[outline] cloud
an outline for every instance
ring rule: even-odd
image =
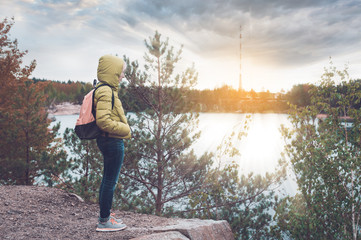
[[[307,63],[317,61],[328,55],[337,55],[345,51],[353,51],[349,46],[359,47],[360,34],[358,30],[361,26],[361,4],[356,1],[316,1],[312,0],[304,1],[297,1],[282,0],[270,1],[266,0],[260,1],[216,1],[163,1],[158,0],[150,1],[141,0],[128,2],[127,7],[129,15],[142,14],[143,17],[131,22],[134,27],[142,20],[155,21],[159,23],[166,21],[168,25],[183,33],[187,37],[191,50],[205,56],[224,54],[229,55],[236,51],[235,47],[238,46],[239,26],[242,25],[243,33],[244,54],[255,57],[262,57],[264,61],[279,65],[289,65]]]
[[[196,1],[186,0],[182,1],[144,0],[120,1],[56,1],[52,1],[24,1],[24,5],[32,15],[37,15],[35,25],[47,32],[60,31],[67,36],[67,32],[75,31],[92,33],[92,37],[100,39],[106,38],[109,42],[135,43],[153,34],[155,30],[170,32],[177,35],[181,35],[185,45],[189,50],[204,57],[230,56],[238,54],[240,28],[242,24],[242,46],[244,57],[258,58],[262,61],[278,65],[291,65],[312,62],[331,55],[336,56],[344,51],[355,51],[351,46],[359,47],[361,16],[361,4],[356,1],[316,1],[312,0],[300,1],[279,0],[271,1],[266,0],[258,1],[222,0]],[[87,41],[81,38],[87,34],[79,34],[80,41]]]
[[[181,1],[169,0],[124,0],[120,1],[106,0],[3,0],[0,15],[11,14],[7,17],[16,16],[13,35],[19,39],[20,47],[27,49],[39,62],[37,69],[40,76],[46,67],[50,73],[49,53],[60,59],[56,64],[64,64],[69,56],[73,59],[68,62],[85,61],[91,58],[97,58],[100,53],[128,55],[133,59],[142,60],[142,55],[145,49],[143,40],[153,35],[156,29],[165,37],[169,37],[171,44],[177,48],[184,43],[184,57],[188,62],[197,61],[196,64],[206,68],[204,63],[219,62],[232,62],[238,72],[240,42],[239,35],[242,24],[242,59],[267,68],[292,68],[314,64],[327,60],[329,56],[342,59],[361,50],[361,14],[361,2],[357,0],[256,0],[217,0],[197,1],[185,0]],[[87,65],[82,63],[84,72]],[[67,68],[75,64],[69,64]]]

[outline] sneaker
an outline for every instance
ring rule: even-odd
[[[99,222],[97,226],[96,231],[103,232],[108,232],[124,230],[127,226],[124,224],[119,224],[113,219],[115,218],[109,218],[109,220],[108,221],[103,223],[104,222]]]
[[[118,224],[123,224],[123,223],[122,219],[118,218],[115,217],[115,213],[111,213],[110,216],[110,218],[114,219]]]

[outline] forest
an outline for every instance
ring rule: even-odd
[[[219,88],[202,90],[196,89],[190,89],[188,97],[190,101],[196,104],[199,112],[227,112],[250,113],[286,113],[290,110],[289,105],[294,104],[300,106],[305,106],[309,104],[310,98],[308,92],[310,88],[309,84],[294,85],[292,89],[285,93],[257,92],[253,90],[248,91],[242,90],[238,90],[226,85]],[[69,102],[75,104],[81,104],[83,98],[92,88],[92,83],[76,82],[69,80],[66,82],[33,78],[34,83],[45,84],[44,92],[47,96],[46,105],[50,108],[57,104],[64,102]],[[124,109],[128,112],[134,112],[143,111],[148,107],[142,103],[141,99],[137,99],[137,91],[134,86],[130,86],[129,83],[123,83],[118,94],[123,104]],[[143,87],[142,92],[150,92],[153,90],[148,87]]]
[[[322,76],[318,85],[297,85],[289,92],[282,95],[267,93],[239,92],[228,87],[212,90],[193,90],[197,77],[197,72],[193,65],[177,76],[173,71],[180,58],[182,51],[176,51],[157,31],[145,43],[146,71],[140,70],[138,61],[123,57],[128,66],[124,74],[130,84],[121,88],[119,95],[128,104],[127,111],[135,111],[136,118],[129,119],[129,125],[136,126],[132,130],[132,141],[125,141],[126,154],[114,198],[114,207],[120,210],[174,217],[228,220],[236,239],[361,239],[360,219],[361,215],[361,112],[360,108],[361,94],[361,81],[348,78],[348,68],[340,70],[330,63]],[[40,185],[59,188],[81,195],[87,202],[96,203],[102,173],[102,157],[95,141],[80,140],[72,129],[67,129],[63,136],[59,134],[59,123],[50,129],[50,121],[46,110],[52,104],[64,101],[80,102],[83,94],[90,90],[92,85],[74,82],[61,83],[29,78],[36,66],[35,60],[24,66],[22,61],[27,52],[18,50],[18,41],[11,39],[9,34],[14,22],[5,18],[0,24],[0,185]],[[229,156],[241,159],[239,151],[233,145],[234,138],[240,141],[246,136],[249,119],[245,119],[242,130],[232,133],[212,152],[206,152],[198,158],[189,147],[201,136],[197,128],[199,111],[248,111],[244,105],[256,112],[283,111],[284,105],[271,105],[275,102],[286,104],[292,128],[283,127],[282,132],[286,146],[277,169],[264,175],[249,174],[245,175],[240,172],[237,161],[225,164],[217,164]],[[286,178],[288,171],[294,175],[298,186],[298,193],[293,196],[278,195],[276,191]],[[345,125],[345,117],[352,119],[351,128]],[[260,108],[266,101],[271,107]],[[317,118],[320,113],[324,114],[324,119]],[[159,77],[152,80],[149,75]]]

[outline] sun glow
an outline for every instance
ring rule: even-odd
[[[276,114],[270,114],[266,117],[268,121],[265,121],[265,116],[261,114],[254,114],[247,133],[247,136],[244,140],[239,146],[239,149],[241,153],[241,159],[239,163],[241,171],[248,172],[253,172],[263,174],[267,172],[272,172],[276,169],[278,162],[280,154],[283,150],[283,142],[280,130],[274,127],[275,123],[283,120]]]
[[[239,165],[241,173],[246,174],[253,172],[257,174],[264,174],[267,172],[272,172],[276,169],[280,155],[284,147],[284,142],[278,127],[282,124],[288,125],[287,115],[277,114],[252,114],[249,124],[249,129],[245,132],[248,134],[239,141],[235,137],[232,141],[233,146],[238,149],[241,155],[233,158],[221,157],[222,165],[233,160]],[[199,116],[201,124],[199,129],[202,133],[201,137],[194,147],[195,151],[200,155],[206,151],[215,152],[219,145],[224,144],[223,140],[234,131],[236,134],[244,128],[244,121],[247,114],[208,114]]]

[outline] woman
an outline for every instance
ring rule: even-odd
[[[124,157],[124,148],[123,139],[127,139],[131,137],[131,132],[124,113],[121,102],[118,97],[118,92],[119,84],[124,76],[125,64],[121,58],[109,55],[100,57],[97,72],[97,76],[99,81],[98,86],[104,84],[110,85],[98,88],[95,92],[94,101],[96,109],[96,122],[98,126],[104,133],[97,138],[97,144],[104,158],[104,165],[103,176],[99,192],[99,201],[100,213],[99,220],[96,231],[117,231],[125,229],[126,225],[120,220],[111,215],[110,211],[112,204],[113,196]]]

